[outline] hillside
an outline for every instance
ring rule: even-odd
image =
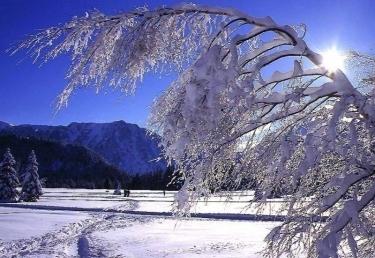
[[[69,144],[63,145],[59,143],[41,139],[37,139],[32,137],[21,137],[13,135],[0,135],[0,154],[1,156],[9,146],[17,162],[17,170],[22,171],[28,156],[31,150],[35,150],[39,164],[39,174],[41,178],[46,178],[46,187],[63,187],[100,188],[113,188],[116,181],[119,180],[124,184],[129,182],[130,180],[126,173],[111,165],[104,161],[99,155],[84,147]]]
[[[130,124],[123,121],[118,121],[110,123],[72,123],[67,126],[26,125],[11,126],[3,122],[0,125],[0,134],[12,134],[24,137],[32,137],[45,140],[57,142],[63,144],[71,144],[83,146],[95,152],[101,156],[109,163],[131,174],[145,174],[158,171],[165,171],[167,166],[164,160],[156,162],[155,159],[159,158],[161,151],[158,146],[158,137],[149,135],[145,129],[141,128],[134,124]]]

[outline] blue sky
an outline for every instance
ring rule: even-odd
[[[102,92],[98,96],[92,88],[77,91],[71,100],[69,106],[55,114],[54,109],[54,102],[57,95],[63,88],[66,82],[64,78],[69,64],[69,59],[65,57],[60,57],[41,67],[33,64],[31,58],[27,58],[22,62],[18,62],[24,58],[24,54],[9,56],[5,51],[11,44],[23,39],[26,34],[31,34],[37,30],[65,22],[75,16],[84,15],[86,10],[91,10],[95,8],[107,14],[114,14],[120,11],[131,10],[138,6],[157,7],[163,5],[174,5],[181,1],[161,1],[90,0],[0,0],[0,121],[16,124],[67,124],[71,122],[110,122],[116,120],[123,120],[145,126],[147,117],[152,100],[162,92],[174,78],[170,76],[148,75],[138,89],[135,96],[124,96],[119,92],[114,91]],[[340,49],[354,49],[374,53],[375,39],[375,1],[338,0],[334,1],[322,0],[309,1],[305,0],[285,1],[233,1],[206,0],[208,1],[193,1],[194,3],[236,8],[255,16],[270,16],[280,24],[294,24],[305,23],[308,27],[308,32],[306,40],[311,48],[318,51],[322,51],[335,45]]]

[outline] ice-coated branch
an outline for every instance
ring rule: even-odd
[[[105,15],[97,11],[88,13],[84,17],[76,18],[66,24],[49,28],[31,36],[17,47],[14,52],[24,49],[33,57],[35,61],[41,58],[45,61],[68,52],[72,54],[72,64],[67,76],[69,82],[59,99],[59,105],[65,105],[74,90],[83,85],[94,85],[99,91],[103,85],[109,84],[119,88],[125,92],[133,93],[137,83],[141,80],[145,73],[154,70],[164,71],[173,64],[180,67],[197,57],[200,50],[221,40],[220,36],[232,25],[236,27],[246,24],[253,26],[252,32],[244,36],[235,35],[234,39],[235,45],[240,45],[264,33],[272,31],[280,37],[278,45],[272,42],[260,47],[256,54],[245,60],[248,62],[265,52],[286,44],[297,46],[304,42],[298,38],[297,34],[290,26],[279,26],[270,18],[255,18],[235,10],[193,5],[182,5],[172,8],[162,8],[154,10],[149,10],[142,8],[132,12],[126,12],[115,15]],[[314,60],[320,59],[309,50],[299,47],[301,51],[295,51],[294,55],[302,55],[304,50],[308,55],[314,55]],[[219,27],[220,21],[226,25]],[[217,36],[212,35],[217,30]],[[241,25],[235,24],[241,21]],[[176,29],[171,31],[171,27]]]
[[[375,198],[375,183],[370,186],[368,191],[362,196],[360,200],[350,200],[345,202],[342,209],[340,210],[333,216],[331,221],[327,224],[323,230],[323,232],[329,232],[326,236],[318,242],[318,254],[319,258],[323,258],[338,257],[337,253],[339,244],[341,239],[339,237],[345,227],[352,221],[355,223],[359,220],[358,214]]]
[[[106,15],[96,11],[66,23],[40,32],[23,42],[16,50],[25,49],[35,59],[48,60],[66,53],[71,53],[72,64],[67,75],[69,81],[59,99],[59,106],[65,105],[74,91],[83,86],[94,86],[97,91],[109,86],[131,94],[147,72],[180,71],[178,77],[154,103],[149,121],[150,129],[160,134],[164,155],[175,164],[185,182],[176,199],[176,214],[181,215],[188,213],[196,200],[215,191],[253,189],[258,193],[260,202],[277,195],[286,200],[283,210],[289,216],[288,220],[270,234],[265,256],[277,257],[285,254],[300,257],[299,249],[302,244],[307,257],[337,257],[339,249],[370,253],[375,250],[364,236],[363,230],[352,230],[351,215],[347,213],[350,205],[355,205],[359,223],[374,226],[372,194],[373,175],[363,168],[375,165],[375,102],[374,77],[375,59],[365,57],[355,52],[350,54],[352,69],[360,77],[350,81],[342,70],[329,71],[322,65],[322,56],[310,49],[297,27],[280,25],[268,17],[258,19],[236,10],[189,4],[151,10],[143,8],[114,15]],[[315,223],[317,218],[327,217],[327,222]]]

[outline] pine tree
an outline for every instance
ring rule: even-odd
[[[121,191],[121,186],[120,182],[117,182],[117,188],[115,189],[113,194],[116,195],[121,195],[122,194]]]
[[[35,202],[43,194],[42,189],[42,187],[39,179],[38,170],[38,161],[37,163],[35,152],[32,150],[31,154],[29,155],[28,162],[23,178],[22,185],[21,199],[24,201],[29,202]]]
[[[19,181],[17,177],[16,171],[14,167],[16,163],[13,156],[12,155],[9,148],[5,152],[3,160],[0,165],[0,202],[16,202],[19,196],[19,191],[15,188],[19,185]]]

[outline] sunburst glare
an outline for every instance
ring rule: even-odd
[[[327,50],[323,52],[322,53],[323,60],[322,65],[324,67],[330,72],[334,72],[339,69],[342,70],[344,69],[345,63],[345,55],[344,55],[334,47],[332,48]]]

